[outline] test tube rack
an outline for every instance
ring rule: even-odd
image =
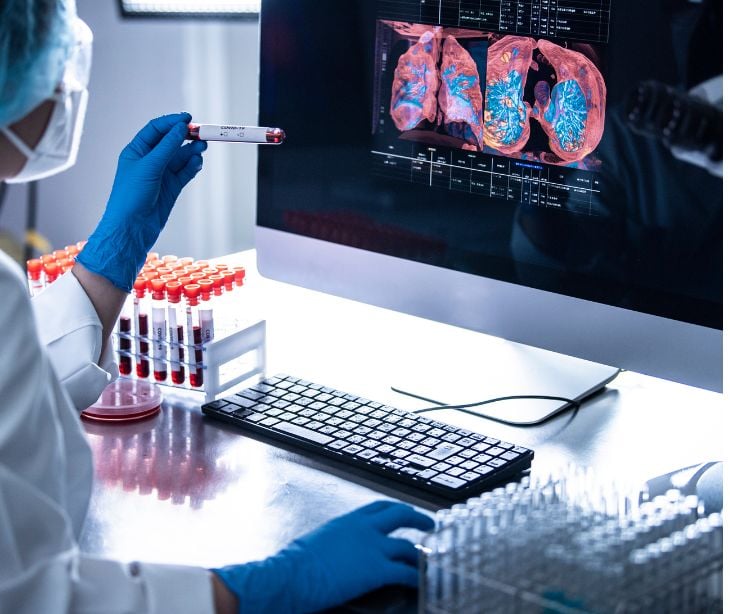
[[[722,613],[722,515],[704,515],[702,503],[694,496],[683,496],[676,489],[646,502],[614,485],[596,487],[585,470],[570,469],[564,475],[541,480],[529,477],[437,513],[437,528],[421,542],[419,614],[534,613],[584,614],[611,613]]]
[[[186,342],[171,344],[168,339],[154,339],[117,329],[115,333],[116,343],[115,351],[120,360],[126,358],[134,365],[146,361],[151,365],[155,359],[151,351],[141,354],[135,349],[145,344],[151,348],[152,344],[164,347],[166,371],[170,375],[175,367],[183,367],[186,373],[200,372],[201,386],[192,386],[189,378],[183,378],[181,383],[174,383],[170,376],[161,381],[154,378],[150,365],[150,377],[140,377],[134,368],[124,377],[146,381],[168,387],[203,394],[206,402],[213,401],[217,396],[254,377],[264,374],[266,363],[266,321],[262,320],[249,326],[230,332],[225,336],[203,344],[192,344]],[[170,359],[181,347],[184,358]]]

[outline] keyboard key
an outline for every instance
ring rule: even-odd
[[[244,390],[237,393],[237,396],[248,399],[253,401],[257,401],[261,399],[265,395],[262,393],[254,390],[248,389],[250,390]]]
[[[437,471],[436,471],[432,469],[427,469],[422,471],[417,474],[418,476],[424,479],[429,479],[436,475],[437,475]]]
[[[468,471],[470,471],[479,465],[477,463],[473,461],[464,461],[460,466],[464,469]]]
[[[394,430],[393,429],[392,434],[399,437],[405,437],[409,435],[411,431],[405,428],[398,428]]]
[[[419,466],[428,468],[435,464],[436,461],[425,457],[418,454],[412,454],[405,459],[413,464],[419,465]]]
[[[466,482],[473,481],[480,478],[481,477],[478,473],[474,472],[466,472],[458,476],[462,479],[468,481]]]
[[[458,441],[458,444],[466,448],[468,448],[477,443],[475,440],[468,437],[464,437]]]
[[[228,414],[241,410],[242,408],[236,404],[232,403],[227,403],[225,402],[217,408],[219,412],[223,413]],[[249,411],[248,409],[244,411]]]
[[[256,413],[249,416],[248,416],[246,420],[250,422],[256,423],[263,420],[267,418],[266,414],[260,413]]]
[[[441,462],[434,465],[433,464],[433,469],[439,472],[443,472],[447,471],[453,467],[447,463]]]
[[[425,437],[424,435],[419,433],[411,433],[411,434],[407,436],[407,439],[414,442],[418,442],[426,438]]]
[[[326,402],[331,400],[333,397],[333,395],[323,392],[321,393],[315,397],[315,400],[322,402]]]
[[[348,441],[351,443],[358,444],[364,441],[365,441],[366,438],[362,436],[358,435],[354,435],[350,437],[349,436]]]
[[[386,433],[385,433],[381,431],[371,431],[369,435],[370,438],[373,439],[380,441],[382,439],[386,437]]]
[[[336,427],[332,426],[324,426],[323,428],[319,429],[318,429],[320,433],[327,435],[329,435],[333,433],[337,430]]]
[[[400,437],[397,437],[393,435],[389,435],[383,439],[383,442],[387,444],[396,445],[402,441]]]
[[[402,441],[399,445],[398,447],[404,450],[410,450],[416,446],[416,443],[411,441]]]
[[[359,435],[365,435],[369,434],[372,430],[373,429],[366,426],[362,425],[358,427],[357,427],[354,432]]]
[[[469,449],[470,450],[465,450],[460,453],[463,457],[467,458],[471,458],[477,455],[477,452],[473,450]]]
[[[285,412],[279,416],[280,420],[285,421],[290,421],[297,417],[296,414],[289,412]]]
[[[378,451],[383,454],[387,454],[396,449],[394,446],[387,444],[383,444],[377,448]]]
[[[310,419],[306,417],[302,416],[300,416],[291,421],[293,424],[302,426],[308,424],[310,421]]]
[[[369,449],[361,452],[356,455],[359,457],[368,460],[378,455],[376,451]]]
[[[363,447],[370,448],[374,448],[380,445],[380,442],[376,440],[370,439],[369,439],[362,443]]]
[[[326,444],[334,440],[332,436],[322,434],[293,424],[282,422],[280,422],[272,428],[275,430],[282,431],[313,442],[321,444]]]
[[[459,441],[462,437],[455,433],[448,433],[442,437],[443,440],[447,442],[454,443]]]
[[[306,426],[309,428],[313,430],[318,430],[324,426],[325,426],[324,423],[317,421],[313,420]]]
[[[326,404],[321,402],[322,401],[315,401],[308,405],[309,409],[315,410],[316,411],[320,411],[327,406]]]
[[[355,454],[363,450],[363,447],[359,445],[353,444],[351,444],[342,450],[350,454]]]
[[[314,416],[318,413],[313,410],[309,409],[304,409],[299,412],[298,413],[299,416],[309,418]]]
[[[392,456],[396,458],[404,458],[410,454],[407,450],[400,449],[391,453],[391,457]]]
[[[453,468],[447,471],[447,474],[455,477],[459,477],[462,473],[465,473],[465,470],[459,467],[453,467]]]
[[[361,404],[357,402],[353,401],[349,401],[342,405],[343,409],[348,410],[355,410],[360,407]]]
[[[326,424],[337,427],[337,426],[341,425],[344,421],[343,419],[335,417],[329,417],[325,422]]]
[[[440,474],[433,477],[432,480],[433,482],[447,487],[453,489],[457,489],[466,484],[466,481],[449,475]]]
[[[421,441],[422,445],[430,447],[435,447],[439,445],[441,443],[439,439],[433,437],[429,437]]]
[[[427,446],[423,445],[416,445],[412,450],[413,453],[418,454],[427,454],[431,452],[431,448]]]
[[[440,437],[445,434],[445,431],[439,428],[432,428],[426,433],[432,437],[436,438]]]
[[[443,460],[462,450],[460,446],[448,443],[441,443],[434,451],[428,454],[429,457],[438,460]]]
[[[475,472],[483,476],[493,472],[495,468],[485,465],[481,465],[474,469],[474,473]]]
[[[490,461],[487,464],[493,467],[498,468],[506,464],[508,462],[500,458],[495,458]]]
[[[421,424],[416,424],[413,428],[413,430],[420,433],[424,433],[430,430],[430,426],[426,424],[420,423]]]
[[[518,454],[523,454],[527,452],[528,452],[528,450],[524,448],[517,446],[515,446],[512,451]]]
[[[342,429],[333,433],[333,436],[340,439],[345,439],[351,435],[351,431]]]
[[[519,454],[517,454],[513,452],[508,451],[501,454],[501,458],[509,461],[519,457]]]
[[[275,425],[281,421],[277,418],[273,417],[270,417],[258,423],[261,425],[267,427],[271,427]]]

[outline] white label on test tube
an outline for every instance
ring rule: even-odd
[[[173,373],[177,372],[180,368],[179,353],[179,345],[177,325],[177,319],[176,308],[174,304],[170,304],[168,307],[168,323],[169,331],[170,353],[170,357],[171,369]]]
[[[165,337],[166,339],[166,328],[165,311],[164,307],[153,307],[152,311],[153,319],[154,356],[154,368],[155,376],[158,381],[165,381],[167,373]]]
[[[199,314],[202,338],[204,344],[211,342],[214,338],[214,326],[213,313],[212,309],[200,307],[199,310]]]
[[[210,141],[223,140],[231,142],[267,143],[267,133],[270,128],[262,127],[240,126],[225,126],[201,124],[199,130],[199,139],[205,141]]]

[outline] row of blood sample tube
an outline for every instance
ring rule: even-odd
[[[120,375],[133,376],[133,367],[138,379],[153,378],[157,382],[184,387],[187,378],[191,388],[201,388],[204,383],[204,354],[206,344],[214,340],[217,333],[222,332],[224,326],[216,325],[214,314],[232,300],[235,290],[244,285],[245,267],[233,267],[224,263],[212,265],[205,261],[150,254],[144,267],[134,284],[132,296],[132,313],[125,307],[118,324]]]
[[[26,265],[27,271],[29,289],[31,296],[37,295],[46,287],[54,282],[62,275],[72,268],[76,258],[83,248],[86,242],[82,241],[65,247],[55,251],[27,261]]]

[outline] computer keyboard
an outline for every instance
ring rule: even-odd
[[[336,460],[423,492],[453,500],[461,500],[509,480],[531,465],[534,451],[434,420],[287,375],[279,375],[267,379],[232,396],[203,405],[202,410],[208,416],[225,421],[270,440],[283,442],[310,452]]]

